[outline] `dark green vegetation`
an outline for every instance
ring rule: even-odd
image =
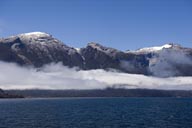
[[[7,90],[6,92],[16,95],[22,95],[25,97],[192,97],[192,91],[176,90],[160,90],[142,89],[121,89],[105,88],[107,89],[84,90],[39,90],[35,89],[31,90]]]

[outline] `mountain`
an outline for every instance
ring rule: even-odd
[[[64,65],[67,65],[71,67],[75,66],[82,67],[83,61],[83,59],[79,53],[73,48],[66,45],[60,41],[54,38],[50,35],[45,33],[39,32],[35,32],[31,33],[27,33],[14,36],[4,39],[0,39],[0,49],[1,53],[0,56],[0,60],[6,61],[9,62],[15,62],[22,65],[32,65],[36,67],[40,67],[46,64],[53,62],[63,62]]]
[[[23,96],[15,94],[9,93],[4,92],[1,88],[0,90],[0,98],[23,98]]]
[[[31,65],[35,67],[40,67],[46,64],[53,63],[62,62],[64,66],[74,67],[74,66],[84,70],[97,69],[102,69],[109,70],[114,69],[121,72],[149,75],[161,77],[180,76],[192,76],[192,48],[185,48],[179,45],[175,44],[166,44],[162,46],[146,48],[139,49],[135,51],[122,51],[112,48],[103,46],[97,43],[88,43],[86,47],[82,48],[74,48],[66,45],[62,42],[55,38],[51,35],[46,33],[40,32],[33,32],[31,33],[26,33],[18,35],[0,39],[0,61],[13,62],[23,66]]]
[[[190,90],[164,90],[146,89],[132,89],[114,88],[107,88],[103,89],[94,89],[88,90],[90,89],[82,90],[73,90],[75,89],[69,90],[44,90],[38,89],[20,90],[7,90],[7,92],[16,95],[20,94],[23,96],[27,98],[34,98],[61,97],[192,97],[192,91]]]

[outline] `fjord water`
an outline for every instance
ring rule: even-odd
[[[0,99],[0,128],[192,128],[192,98],[66,98],[60,99]]]

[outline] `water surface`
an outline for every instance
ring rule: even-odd
[[[0,99],[0,128],[192,128],[192,99],[190,98],[63,98],[59,99]]]

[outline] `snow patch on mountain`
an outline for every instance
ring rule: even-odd
[[[44,37],[50,37],[51,35],[44,32],[31,32],[29,33],[25,33],[18,35],[21,37],[35,38]]]
[[[75,48],[78,53],[80,53],[80,50],[82,49],[78,48]]]
[[[135,51],[127,51],[127,53],[132,52],[141,53],[148,52],[146,53],[152,52],[156,52],[160,51],[164,49],[168,49],[173,47],[175,45],[172,43],[168,43],[170,44],[167,44],[160,46],[148,47],[139,49]]]

